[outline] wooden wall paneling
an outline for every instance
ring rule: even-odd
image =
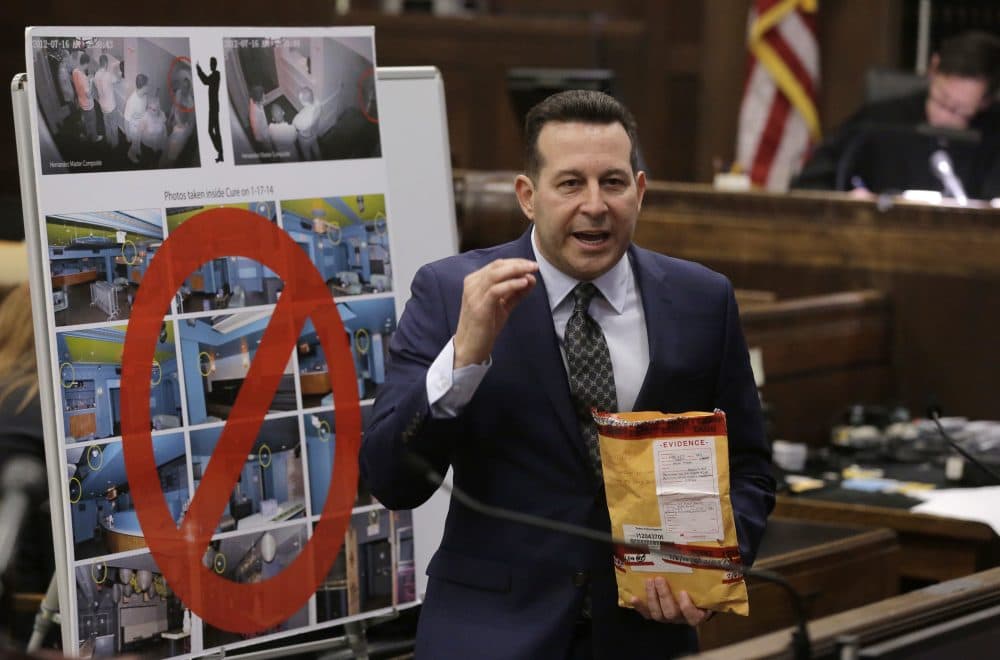
[[[802,598],[808,618],[814,619],[891,597],[898,593],[898,578],[896,568],[901,552],[894,532],[884,528],[869,529],[828,526],[822,524],[771,516],[755,567],[775,571],[784,577]],[[698,628],[700,648],[711,649],[794,625],[796,614],[788,593],[777,585],[752,578],[746,580],[751,611],[748,617],[722,614]],[[782,547],[768,547],[772,537],[779,537]],[[848,582],[853,586],[849,590],[842,587]],[[801,542],[816,537],[814,542]]]
[[[873,202],[857,202],[836,194],[798,193],[785,195],[716,193],[705,187],[677,184],[653,184],[647,197],[635,238],[640,244],[672,255],[699,261],[730,276],[738,287],[775,290],[781,297],[862,287],[878,288],[889,294],[893,307],[894,400],[880,402],[905,404],[915,415],[924,415],[932,398],[951,414],[990,419],[996,418],[995,384],[1000,358],[995,348],[995,329],[1000,323],[1000,231],[1000,213],[982,208],[940,207],[901,203],[880,212]]]
[[[747,19],[752,0],[703,0],[703,51],[699,70],[700,84],[697,100],[697,145],[693,155],[694,176],[688,180],[709,182],[714,174],[714,161],[719,160],[727,166],[735,160],[738,117],[748,62],[746,42]]]
[[[485,169],[519,169],[522,162],[520,126],[509,103],[506,87],[506,73],[509,68],[528,66],[570,68],[598,66],[597,52],[606,53],[611,66],[623,72],[622,81],[630,90],[640,87],[640,73],[629,69],[639,58],[646,40],[646,32],[641,20],[611,20],[604,22],[499,16],[483,16],[475,19],[418,15],[389,15],[355,12],[336,19],[343,24],[375,24],[379,64],[388,66],[435,65],[441,70],[445,83],[451,129],[454,121],[469,127],[459,144],[465,143],[468,149],[463,153],[456,152],[455,166]],[[464,79],[460,96],[452,87],[451,79],[456,73]]]
[[[741,308],[741,319],[748,345],[761,351],[765,378],[761,394],[771,409],[772,437],[821,446],[828,444],[830,426],[850,404],[857,402],[881,402],[892,396],[891,325],[890,302],[881,291],[867,290],[780,300]]]
[[[821,123],[825,132],[829,132],[860,107],[864,99],[864,75],[870,67],[897,67],[902,17],[902,0],[885,0],[881,2],[866,0],[828,0],[820,3],[819,11],[821,82],[819,106]]]

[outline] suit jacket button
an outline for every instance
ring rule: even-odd
[[[578,571],[573,574],[572,580],[575,587],[582,587],[586,585],[588,580],[587,572],[583,571]]]

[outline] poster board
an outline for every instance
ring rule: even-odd
[[[165,657],[230,650],[385,613],[416,603],[410,513],[390,514],[363,492],[354,501],[341,552],[316,591],[300,608],[264,631],[230,631],[198,616],[176,593],[147,548],[135,501],[140,491],[125,478],[122,415],[123,346],[143,280],[153,269],[155,255],[205,206],[236,207],[286,233],[329,286],[349,339],[363,417],[384,372],[384,351],[417,265],[455,252],[456,241],[440,76],[397,72],[376,85],[371,28],[193,29],[34,28],[28,33],[27,117],[16,109],[23,190],[34,192],[25,205],[36,317],[47,448],[57,542],[65,650],[101,654],[137,650]],[[242,381],[283,289],[281,277],[265,263],[225,254],[186,274],[165,315],[149,372],[151,437],[159,489],[176,523],[181,525],[246,379]],[[253,582],[279,577],[315,535],[331,472],[330,444],[337,444],[337,420],[319,334],[307,321],[283,370],[271,403],[206,550],[204,564],[226,579]],[[381,95],[416,94],[417,109],[437,115],[435,128],[423,134],[444,157],[411,163],[410,130],[394,123]],[[260,133],[260,109],[270,125],[292,123],[311,105],[319,105],[306,125],[321,126],[313,143],[306,131]],[[150,94],[140,126],[130,125],[124,113],[137,88],[151,86],[150,79],[163,83]],[[218,131],[213,130],[212,76],[219,71]],[[107,113],[101,109],[101,88],[111,86]],[[415,170],[428,180],[421,186],[406,186]],[[425,80],[415,89],[399,81]],[[60,87],[68,67],[70,87]]]

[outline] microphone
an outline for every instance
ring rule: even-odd
[[[35,457],[27,455],[19,455],[6,460],[0,473],[0,531],[0,575],[6,571],[14,557],[19,533],[23,523],[31,508],[32,497],[43,495],[46,483],[45,469],[43,463]]]
[[[955,173],[952,161],[948,153],[942,149],[938,149],[931,154],[930,159],[930,166],[932,172],[941,182],[949,196],[953,197],[957,203],[964,206],[968,204],[968,199],[961,182]]]
[[[787,580],[776,572],[767,569],[753,568],[724,559],[705,557],[674,547],[666,549],[640,542],[629,541],[609,533],[574,524],[488,504],[479,500],[453,484],[448,484],[440,473],[422,456],[411,450],[405,452],[405,459],[411,469],[436,486],[442,488],[469,509],[487,516],[611,545],[618,545],[641,552],[681,561],[704,568],[723,570],[775,584],[786,591],[790,598],[796,621],[796,630],[791,634],[794,660],[808,660],[811,656],[811,644],[806,624],[807,618],[801,596]]]

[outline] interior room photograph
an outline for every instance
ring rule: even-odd
[[[64,213],[46,216],[46,226],[52,303],[56,325],[64,326],[129,319],[136,294],[144,275],[163,240],[163,213],[157,209],[144,210]]]
[[[235,314],[178,320],[189,424],[199,424],[227,419],[250,369],[251,363],[270,320],[270,312],[248,310]],[[270,405],[269,411],[285,411],[294,409],[297,405],[292,351]]]
[[[75,560],[126,552],[147,547],[131,493],[133,488],[158,487],[162,489],[167,507],[175,522],[179,522],[189,500],[187,463],[183,433],[157,433],[152,436],[153,448],[159,482],[155,484],[133,484],[128,481],[121,441],[70,447],[67,451],[67,471],[69,482],[69,511],[73,537]]]
[[[347,334],[358,385],[358,397],[363,400],[371,399],[375,395],[376,387],[385,381],[385,364],[388,352],[388,342],[396,326],[394,303],[392,297],[337,302],[337,308]],[[307,320],[297,345],[300,384],[304,409],[334,405],[329,369],[338,369],[337,363],[330,363],[311,320]]]
[[[80,644],[79,657],[117,657],[123,654],[154,655],[158,657],[182,654],[189,648],[190,632],[190,613],[170,588],[149,553],[80,564],[74,570]]]
[[[309,493],[312,516],[321,514],[326,503],[331,483],[338,473],[335,459],[336,447],[336,428],[335,411],[317,411],[305,413],[303,417],[309,470]],[[354,502],[355,507],[367,506],[375,503],[367,491],[363,481],[359,479],[357,496]],[[371,405],[362,405],[361,409],[362,429],[367,425],[371,414]],[[344,467],[340,467],[342,474]]]
[[[58,382],[62,408],[63,426],[67,444],[117,436],[121,434],[121,370],[125,336],[125,325],[115,325],[88,329],[69,330],[55,334],[60,367]],[[182,409],[173,322],[163,322],[155,345],[154,362],[150,368],[150,415],[152,430],[158,430],[179,427],[182,421]]]
[[[255,583],[274,577],[295,560],[307,541],[307,529],[305,524],[296,524],[268,529],[264,532],[230,535],[214,540],[206,551],[204,563],[224,579],[239,583]],[[309,602],[286,620],[269,629],[253,634],[243,634],[226,631],[206,623],[203,628],[204,644],[205,649],[283,631],[291,630],[305,626],[309,623]],[[244,611],[263,610],[267,603],[245,601],[231,603],[231,607]]]
[[[306,253],[336,297],[369,293],[385,293],[393,290],[388,228],[384,194],[359,195],[281,201],[282,226]]]
[[[201,265],[185,279],[181,287],[175,294],[175,304],[178,313],[186,313],[271,304],[275,303],[282,288],[281,278],[268,267],[250,258],[235,255],[214,259]],[[276,205],[268,200],[244,203],[167,208],[166,215],[168,231],[174,231],[184,222],[206,210],[220,208],[236,208],[250,211],[272,222],[276,222]]]
[[[303,461],[298,416],[265,419],[246,458],[218,526],[217,532],[243,531],[251,528],[301,517],[306,514]],[[190,439],[195,491],[209,468],[211,459],[223,431],[223,426],[190,430]]]

